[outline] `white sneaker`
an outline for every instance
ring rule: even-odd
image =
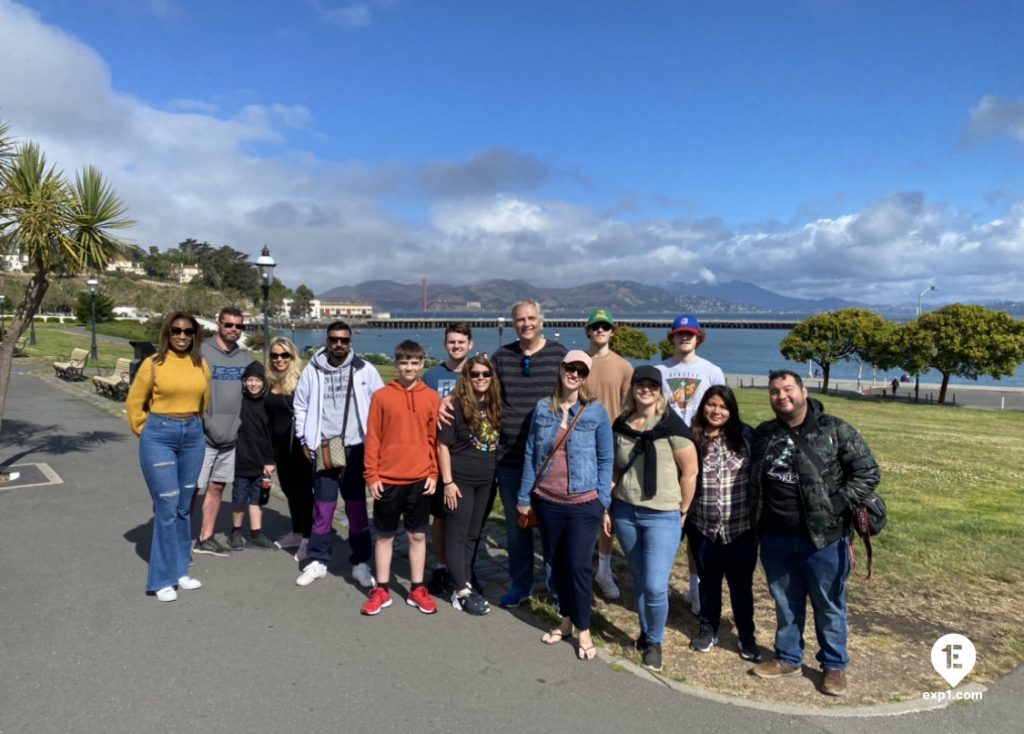
[[[293,557],[295,561],[300,562],[308,558],[308,539],[302,538],[299,544],[296,552]]]
[[[193,590],[201,588],[202,584],[199,580],[188,576],[183,576],[178,579],[178,585],[179,589],[188,590]]]
[[[296,579],[296,584],[300,586],[309,586],[313,581],[327,576],[327,569],[326,565],[318,561],[313,561],[307,565],[303,573]]]
[[[303,539],[301,535],[294,532],[290,532],[275,541],[275,545],[280,549],[294,548],[299,546]]]
[[[160,602],[171,602],[177,600],[177,592],[172,586],[160,588],[156,593],[156,596]]]
[[[354,566],[352,572],[355,579],[363,588],[373,588],[376,584],[374,576],[367,563],[361,563]]]
[[[606,574],[599,573],[595,576],[595,580],[600,588],[605,598],[611,600],[615,600],[619,598],[621,593],[614,579],[613,575],[610,572]]]

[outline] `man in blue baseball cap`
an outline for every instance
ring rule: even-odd
[[[697,318],[690,314],[682,314],[675,318],[668,336],[675,348],[675,355],[657,366],[663,377],[663,390],[669,404],[685,422],[689,426],[705,392],[713,385],[726,385],[723,371],[715,364],[697,355],[697,349],[707,337]],[[691,604],[691,610],[696,616],[700,611],[698,588],[699,580],[692,554],[688,552],[689,566],[689,591],[688,598]]]

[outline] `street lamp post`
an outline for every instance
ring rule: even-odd
[[[91,358],[95,364],[98,359],[96,333],[96,302],[98,291],[98,281],[95,276],[91,276],[87,281],[87,285],[89,289],[91,302]]]
[[[502,345],[503,337],[503,331],[505,322],[505,318],[502,316],[497,317],[498,333],[498,345],[499,349]]]
[[[6,297],[4,294],[0,294],[0,343],[5,339],[5,326],[4,322],[5,312],[5,303]]]
[[[273,280],[273,270],[276,264],[270,254],[269,247],[264,245],[256,263],[259,272],[263,296],[263,312],[264,364],[269,366],[270,335],[269,330],[269,298],[270,290]]]
[[[920,318],[923,313],[923,297],[931,291],[937,290],[936,286],[932,284],[922,291],[919,295],[917,310],[917,317]],[[920,378],[919,373],[915,375],[915,386],[914,390],[915,394],[915,402],[919,402],[919,396]]]

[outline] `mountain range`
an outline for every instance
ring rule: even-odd
[[[502,312],[517,300],[528,298],[541,302],[547,312],[583,312],[601,306],[620,313],[671,314],[687,311],[711,313],[815,312],[864,305],[836,298],[818,299],[801,299],[779,295],[748,282],[736,280],[715,285],[671,283],[664,287],[631,281],[605,280],[564,288],[544,288],[519,280],[493,279],[478,283],[463,285],[427,283],[426,311],[457,312],[467,311]],[[321,301],[353,301],[370,303],[376,311],[423,312],[423,288],[421,284],[404,284],[389,280],[372,280],[349,286],[338,286],[318,295]]]

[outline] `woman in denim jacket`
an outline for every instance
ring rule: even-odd
[[[585,385],[592,363],[590,356],[578,349],[567,353],[559,368],[559,379],[551,398],[539,401],[535,408],[526,443],[523,474],[517,501],[519,514],[528,515],[532,502],[539,519],[545,564],[551,567],[551,585],[557,595],[562,624],[542,637],[544,644],[553,645],[571,636],[574,626],[578,633],[577,657],[581,660],[592,660],[597,655],[590,634],[592,594],[592,560],[597,534],[610,504],[613,458],[611,423],[603,405],[587,392]]]

